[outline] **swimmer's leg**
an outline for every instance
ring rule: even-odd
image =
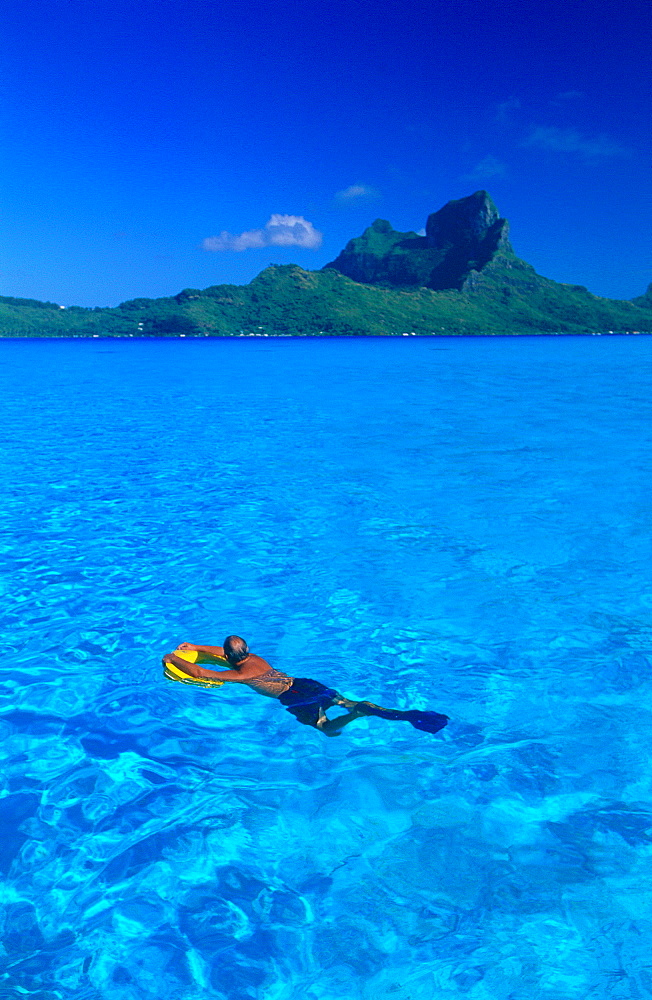
[[[320,716],[315,726],[325,735],[330,736],[335,736],[339,735],[342,729],[355,720],[368,714],[365,709],[365,705],[370,705],[371,703],[353,701],[342,696],[333,699],[333,704],[339,706],[347,708],[350,710],[347,714],[339,716],[333,719],[328,719],[324,711],[320,711]]]
[[[376,709],[380,711],[387,711],[380,706],[365,700],[353,701],[342,696],[338,696],[337,700],[334,699],[334,703],[350,709],[355,709],[356,714],[356,718],[371,714],[368,709]]]
[[[354,705],[350,717],[344,717],[346,724],[354,718],[365,716],[373,716],[395,721],[408,721],[414,728],[434,734],[446,726],[449,720],[446,715],[430,711],[388,709],[368,701],[353,703],[339,695],[339,700],[334,700],[334,704],[341,704],[347,707]]]
[[[349,713],[329,720],[325,714],[320,717],[315,726],[325,735],[330,736],[335,736],[339,735],[342,729],[351,722],[365,714],[354,709]]]

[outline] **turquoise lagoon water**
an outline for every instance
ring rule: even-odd
[[[323,1000],[501,1000],[652,997],[651,683],[652,614],[650,477],[652,338],[593,338],[91,341],[1,341],[3,640],[0,777],[2,942],[0,997],[75,1000]],[[275,665],[391,706],[443,710],[452,721],[437,737],[376,718],[359,721],[334,740],[299,725],[278,703],[243,689],[197,690],[163,680],[159,656],[182,640],[217,643],[235,631]]]

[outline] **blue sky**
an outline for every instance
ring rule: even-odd
[[[595,294],[626,299],[642,293],[652,279],[650,121],[652,10],[648,0],[429,0],[368,0],[213,2],[205,0],[4,0],[1,10],[0,293],[82,305],[113,305],[130,297],[171,295],[186,287],[247,282],[272,261],[319,269],[378,216],[402,230],[419,229],[444,202],[486,187],[510,223],[514,250],[548,278],[586,285]]]

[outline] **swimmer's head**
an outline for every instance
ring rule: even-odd
[[[248,657],[249,653],[249,648],[245,640],[240,637],[235,635],[231,635],[225,639],[223,644],[224,654],[230,665],[237,668],[240,663]]]

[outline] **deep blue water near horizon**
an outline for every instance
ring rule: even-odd
[[[652,997],[651,682],[652,613],[650,480],[652,337],[475,338],[0,341],[3,639],[0,715],[1,924],[0,997],[73,1000],[427,1000],[460,997],[489,1000]],[[331,740],[298,723],[275,702],[236,685],[206,692],[163,680],[159,656],[184,640],[219,644],[232,631],[278,667],[390,706],[436,709],[452,717],[449,727],[434,737],[401,723],[362,719]]]

